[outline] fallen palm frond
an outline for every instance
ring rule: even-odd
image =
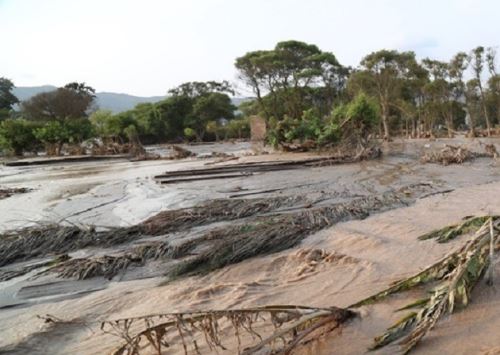
[[[294,246],[311,233],[339,222],[351,219],[363,219],[371,213],[407,204],[407,195],[414,187],[409,190],[394,192],[361,198],[345,203],[340,203],[327,207],[313,208],[290,213],[285,213],[257,217],[242,225],[227,225],[186,240],[152,242],[133,247],[122,254],[106,255],[97,257],[73,259],[58,265],[49,271],[58,273],[60,277],[83,279],[102,276],[110,279],[131,266],[143,266],[148,260],[162,258],[176,259],[185,258],[166,274],[175,277],[190,273],[206,272],[259,255],[281,251]],[[284,204],[295,204],[301,197],[289,198],[263,199],[245,200],[220,200],[221,206],[218,206],[219,200],[211,202],[213,209],[204,209],[197,207],[189,210],[194,214],[188,214],[182,210],[163,212],[142,224],[140,230],[151,235],[160,234],[163,229],[178,229],[183,226],[201,223],[200,215],[204,214],[205,221],[217,220],[226,216],[228,220],[267,211],[274,211]],[[232,208],[228,210],[228,203]]]
[[[483,224],[466,244],[443,259],[416,275],[397,283],[388,289],[377,294],[352,306],[355,307],[379,300],[391,294],[433,281],[442,281],[433,289],[431,297],[413,303],[401,309],[420,308],[419,312],[412,312],[387,330],[384,334],[376,338],[372,349],[377,349],[402,338],[399,343],[401,352],[406,353],[412,350],[423,337],[433,328],[440,318],[448,312],[452,313],[456,304],[465,306],[469,303],[471,291],[485,273],[491,260],[492,250],[498,247],[498,232],[494,232],[500,221],[499,217],[477,217],[476,222],[482,218]],[[441,236],[445,235],[458,226],[452,226]]]
[[[417,239],[423,240],[434,239],[439,243],[445,243],[459,236],[477,231],[485,222],[491,218],[490,216],[482,216],[478,217],[472,217],[465,219],[461,224],[448,226],[439,230],[433,231],[421,236]]]
[[[198,354],[223,350],[230,350],[234,353],[243,354],[253,354],[264,349],[278,353],[287,354],[297,346],[336,328],[356,314],[351,311],[334,307],[330,308],[315,308],[296,306],[284,306],[280,305],[245,309],[237,309],[197,312],[171,313],[102,322],[101,329],[105,332],[121,338],[126,342],[112,353],[116,355],[129,354],[139,354],[150,351],[160,354],[166,349],[178,353],[193,353]],[[234,335],[234,341],[230,342],[224,337]]]
[[[469,150],[467,148],[447,145],[439,151],[433,151],[424,153],[421,158],[421,162],[426,163],[436,163],[444,165],[457,164],[461,164],[474,158],[474,154]]]

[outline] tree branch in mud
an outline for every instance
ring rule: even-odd
[[[242,354],[253,354],[264,349],[272,350],[276,353],[288,354],[293,349],[305,342],[318,337],[326,331],[326,325],[330,326],[329,331],[333,330],[351,318],[355,316],[354,312],[334,307],[330,308],[317,308],[296,306],[281,305],[254,308],[163,314],[102,322],[101,329],[106,332],[124,339],[125,343],[114,351],[114,355],[129,354],[140,354],[149,347],[160,355],[164,349],[180,352],[200,354],[219,350],[230,350]],[[222,339],[232,333],[237,341],[232,342]]]

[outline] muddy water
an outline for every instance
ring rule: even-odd
[[[375,215],[365,220],[342,223],[308,237],[297,247],[280,253],[251,259],[203,276],[191,277],[159,286],[165,279],[161,277],[138,279],[118,277],[110,281],[97,278],[82,282],[43,279],[29,280],[30,274],[0,284],[0,300],[6,308],[0,310],[0,345],[39,354],[90,354],[109,352],[120,340],[83,326],[71,326],[64,330],[44,328],[42,322],[35,318],[37,314],[52,314],[60,318],[93,321],[154,313],[199,309],[215,309],[272,304],[301,304],[313,306],[346,306],[384,288],[391,282],[414,273],[442,257],[461,241],[440,245],[432,241],[420,242],[415,239],[421,234],[457,221],[467,215],[493,213],[500,214],[500,167],[490,159],[480,159],[458,166],[421,165],[416,158],[421,150],[442,146],[447,141],[395,143],[389,146],[383,159],[369,162],[268,173],[226,180],[217,180],[161,186],[152,181],[151,176],[167,171],[203,166],[207,161],[104,162],[10,169],[4,168],[0,171],[0,185],[30,187],[36,190],[0,201],[0,229],[8,229],[23,225],[30,221],[65,221],[102,226],[134,224],[162,210],[191,206],[201,201],[243,193],[256,193],[253,197],[306,194],[318,205],[332,201],[343,201],[423,182],[444,193],[421,198],[414,205]],[[443,322],[416,350],[421,353],[476,353],[500,347],[498,332],[500,328],[499,295],[495,290],[480,286],[471,309],[453,316],[453,322]],[[364,352],[372,339],[400,316],[393,314],[394,304],[383,304],[361,308],[361,317],[345,328],[340,336],[330,336],[303,352],[310,353],[358,354]],[[303,256],[315,249],[341,256],[313,262]],[[239,160],[267,160],[308,157],[304,155],[247,157]],[[481,150],[478,141],[468,144],[471,148]],[[404,297],[390,302],[405,304],[408,300]],[[488,326],[482,326],[480,320],[488,316]],[[271,193],[258,194],[259,190],[277,190]],[[150,264],[146,267],[154,270],[162,265]]]

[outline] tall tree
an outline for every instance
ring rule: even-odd
[[[479,46],[473,49],[468,58],[469,64],[473,71],[475,79],[472,83],[476,84],[479,93],[482,110],[485,119],[487,131],[487,135],[490,136],[491,134],[491,126],[490,119],[486,103],[485,91],[483,87],[482,81],[482,77],[484,66],[486,60],[485,55],[485,47]]]
[[[10,111],[12,110],[13,106],[19,102],[18,98],[12,93],[14,86],[12,81],[4,77],[0,77],[0,120],[4,118],[8,117]]]
[[[493,107],[496,114],[496,119],[497,123],[500,123],[500,76],[498,73],[496,66],[496,50],[491,47],[487,49],[486,59],[490,76],[488,81],[489,97],[489,102]]]
[[[389,117],[391,108],[398,108],[397,102],[402,98],[402,91],[405,81],[411,78],[415,75],[415,71],[418,65],[415,59],[415,53],[411,52],[400,52],[393,50],[382,50],[370,54],[363,58],[361,62],[361,70],[356,73],[353,79],[358,81],[361,89],[366,92],[377,98],[380,105],[384,139],[390,139]]]
[[[38,120],[47,121],[56,120],[62,122],[67,119],[76,119],[88,117],[95,99],[94,89],[82,83],[71,83],[63,87],[49,92],[41,93],[22,103],[22,110],[25,117],[32,120]]]
[[[312,101],[322,100],[330,110],[333,100],[344,87],[348,70],[340,65],[335,56],[329,52],[323,52],[315,45],[297,41],[284,41],[277,44],[274,49],[249,52],[243,56],[236,59],[235,65],[238,71],[240,79],[254,91],[262,112],[268,118],[283,119],[285,115],[294,118],[300,118],[304,110],[313,105]]]
[[[432,104],[433,111],[433,115],[443,118],[446,124],[449,138],[453,137],[454,127],[454,104],[457,99],[453,84],[451,80],[450,71],[450,66],[448,63],[429,59],[428,58],[423,60],[423,64],[430,74],[430,79],[424,89]]]
[[[221,82],[214,81],[202,82],[188,82],[184,83],[173,89],[169,90],[169,94],[173,96],[183,96],[191,98],[194,98],[212,93],[214,92],[223,93],[234,95],[236,93],[229,82],[225,80]]]
[[[469,119],[468,125],[470,130],[469,135],[473,137],[477,134],[475,132],[476,118],[476,113],[474,108],[475,100],[470,89],[470,85],[467,86],[464,79],[465,71],[468,66],[468,61],[467,63],[468,55],[464,52],[458,52],[452,59],[450,63],[450,76],[453,82],[456,95],[459,99],[463,98],[465,102],[465,106]]]

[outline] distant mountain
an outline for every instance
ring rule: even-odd
[[[129,110],[133,108],[140,103],[154,103],[162,100],[166,98],[166,96],[162,96],[142,97],[125,94],[104,92],[96,93],[97,98],[96,103],[100,109],[107,109],[112,111],[116,113]]]
[[[167,97],[165,96],[142,97],[118,93],[100,92],[96,94],[96,103],[100,109],[105,109],[110,110],[116,113],[129,110],[131,109],[140,103],[153,102],[157,102]],[[44,85],[46,86],[30,87],[18,87],[14,88],[13,92],[20,101],[24,101],[27,100],[33,96],[43,92],[47,92],[55,90],[57,87],[50,85]]]
[[[152,103],[160,101],[166,98],[168,96],[160,96],[142,97],[119,93],[101,92],[96,93],[96,102],[99,108],[113,111],[115,113],[126,111],[134,108],[137,104],[150,102]],[[14,95],[21,101],[27,100],[33,96],[43,92],[47,92],[55,90],[57,87],[50,85],[43,85],[45,86],[29,87],[16,87],[13,91]],[[233,98],[232,101],[235,106],[239,106],[239,104],[245,101],[252,100],[249,98]]]

